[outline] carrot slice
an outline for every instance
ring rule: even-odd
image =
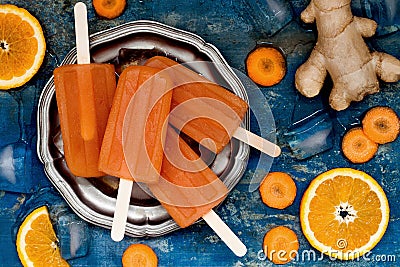
[[[127,248],[123,254],[122,259],[122,263],[123,267],[157,267],[158,263],[158,259],[157,256],[153,250],[148,246],[144,244],[132,244]]]
[[[126,0],[93,0],[92,3],[95,10],[98,15],[109,19],[113,19],[121,15],[123,12],[126,6]]]
[[[273,47],[268,47],[262,46],[257,48],[250,52],[246,60],[246,64],[247,72],[248,76],[256,83],[262,86],[270,86],[274,85],[278,83],[282,80],[286,73],[286,62],[284,57],[281,51]]]
[[[364,163],[372,159],[376,152],[378,148],[378,144],[370,139],[366,135],[361,127],[357,127],[349,130],[344,136],[342,142],[342,150],[344,155],[348,159],[353,163]]]
[[[363,130],[366,135],[373,141],[379,144],[383,144],[388,143],[394,141],[397,137],[399,133],[400,127],[399,119],[397,115],[394,110],[388,107],[379,106],[373,108],[368,111],[362,121]]]
[[[296,185],[292,178],[287,173],[281,172],[271,172],[266,176],[259,189],[262,201],[270,207],[279,209],[283,209],[287,207],[292,204],[296,196]]]
[[[269,260],[276,264],[285,264],[289,262],[296,257],[298,253],[299,245],[298,239],[296,233],[290,229],[284,226],[279,226],[274,228],[267,232],[264,238],[263,245],[263,249],[265,254]]]

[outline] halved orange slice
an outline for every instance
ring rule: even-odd
[[[53,229],[46,205],[41,207],[36,209],[27,216],[21,225],[18,231],[16,244],[19,257],[24,266],[51,266],[55,267],[62,266],[70,266],[61,256],[58,244],[58,240]]]
[[[326,172],[320,175],[313,180],[302,198],[300,209],[300,219],[303,232],[311,245],[323,253],[336,258],[347,260],[356,258],[368,252],[379,242],[386,230],[389,219],[389,207],[387,198],[383,190],[373,178],[364,172],[348,168],[338,168]]]
[[[10,4],[0,5],[0,89],[9,89],[21,86],[30,80],[37,72],[42,64],[45,53],[46,47],[45,41],[42,29],[37,19],[26,10]]]

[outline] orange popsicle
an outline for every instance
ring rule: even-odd
[[[108,117],[111,107],[116,86],[114,66],[110,64],[75,64],[73,65],[66,65],[59,67],[54,70],[54,80],[60,124],[64,146],[65,159],[70,170],[74,175],[84,177],[93,177],[105,175],[104,173],[98,170],[98,161],[103,137],[106,127]]]
[[[228,192],[227,188],[215,174],[199,157],[182,138],[180,138],[173,128],[168,127],[165,148],[165,152],[159,182],[155,184],[148,185],[151,191],[179,226],[183,228],[188,227],[208,212],[222,201]],[[180,149],[180,151],[175,150]]]
[[[210,81],[187,68],[168,58],[160,56],[156,56],[149,59],[144,65],[165,70],[172,77],[177,87],[174,88],[171,106],[171,110],[188,100],[194,100],[189,104],[181,106],[181,108],[171,112],[169,122],[176,127],[195,140],[214,152],[219,153],[230,140],[233,134],[237,129],[242,121],[248,109],[248,104],[239,97],[222,87]],[[211,114],[211,118],[203,115],[207,112]],[[189,121],[185,120],[189,116],[193,118]],[[170,69],[166,68],[173,67]]]
[[[165,139],[165,134],[162,130],[170,109],[172,91],[167,92],[171,87],[171,82],[168,76],[159,74],[157,69],[144,66],[132,66],[125,69],[120,76],[102,145],[99,163],[99,169],[107,174],[122,178],[139,182],[153,183],[157,182],[163,158],[163,151],[162,147]],[[126,113],[128,125],[132,126],[124,130],[124,125],[125,115]],[[125,158],[129,158],[129,167]],[[126,138],[123,138],[124,133]]]
[[[179,136],[172,127],[168,127],[167,136],[165,143],[165,150],[160,179],[158,183],[148,185],[150,189],[166,210],[180,227],[187,227],[202,217],[206,222],[233,252],[240,257],[244,256],[247,252],[247,248],[235,234],[221,219],[212,209],[221,202],[228,192],[227,188],[215,174],[207,166],[191,148]]]
[[[273,143],[239,126],[248,110],[248,104],[239,97],[220,86],[208,80],[197,73],[174,61],[165,57],[159,56],[148,59],[145,65],[163,70],[169,74],[173,80],[176,87],[173,93],[169,122],[176,128],[183,132],[210,150],[219,153],[232,137],[244,142],[266,154],[273,157],[279,156],[281,152],[280,148]]]

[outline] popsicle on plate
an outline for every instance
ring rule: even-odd
[[[260,137],[239,126],[247,112],[248,106],[246,102],[234,94],[222,87],[208,80],[202,76],[186,67],[166,57],[160,56],[156,56],[148,60],[144,65],[164,70],[169,73],[176,87],[173,94],[171,113],[169,117],[169,121],[172,125],[209,149],[214,152],[219,153],[232,137],[244,142],[266,154],[272,157],[276,157],[280,155],[281,151],[280,147],[269,141]]]
[[[104,137],[100,154],[99,166],[99,170],[111,175],[121,178],[141,182],[152,183],[157,182],[163,158],[163,144],[166,132],[163,130],[170,108],[172,94],[171,87],[171,82],[168,76],[160,74],[157,69],[144,66],[130,66],[123,71],[119,79],[113,103]],[[129,123],[129,127],[124,129],[124,125],[125,115]],[[129,157],[129,167],[124,157]]]
[[[170,116],[169,121],[172,125],[186,134],[212,151],[218,153],[227,145],[234,133],[240,125],[248,109],[248,104],[239,97],[217,84],[213,83],[182,65],[166,57],[160,56],[155,56],[146,61],[145,65],[163,70],[171,76],[176,86],[173,91]],[[205,111],[213,115],[211,118],[204,115]],[[175,107],[183,104],[180,108],[174,111]],[[183,103],[189,99],[191,103],[185,104]]]
[[[143,66],[130,66],[125,69],[120,76],[102,145],[99,162],[99,170],[111,175],[121,178],[120,180],[114,216],[111,232],[111,236],[114,241],[119,241],[123,239],[124,235],[129,204],[133,181],[139,182],[154,183],[158,181],[163,157],[163,147],[166,131],[163,131],[164,126],[168,125],[167,118],[170,108],[172,93],[171,88],[172,84],[168,76],[159,74],[157,69]]]
[[[167,131],[163,161],[160,178],[158,183],[148,185],[151,191],[180,227],[188,227],[202,217],[224,242],[237,256],[241,257],[246,254],[247,248],[235,234],[221,219],[212,209],[222,202],[228,192],[228,190],[224,184],[190,147],[177,133],[170,125]]]
[[[172,127],[168,127],[163,161],[160,178],[158,183],[149,185],[151,191],[179,226],[183,228],[191,225],[217,205],[224,199],[228,192],[228,190],[224,184],[215,174],[199,157],[191,148],[175,131]]]
[[[101,145],[113,99],[116,86],[116,82],[114,66],[110,64],[90,64],[89,42],[88,37],[87,12],[85,4],[79,2],[74,7],[77,56],[77,64],[66,65],[59,67],[54,70],[54,80],[59,118],[64,148],[64,155],[68,166],[70,170],[74,175],[84,177],[93,177],[105,175],[104,173],[98,170],[98,163]]]
[[[64,146],[65,159],[70,170],[74,175],[84,177],[95,177],[104,175],[104,173],[98,170],[98,161],[103,137],[112,103],[116,85],[114,66],[110,64],[74,64],[59,67],[54,70],[54,80],[60,124]]]

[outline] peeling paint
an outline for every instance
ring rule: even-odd
[[[175,26],[182,20],[182,16],[179,14],[175,12],[168,12],[163,19],[165,23],[171,25],[171,26]]]
[[[216,235],[212,235],[205,238],[205,239],[209,241],[210,243],[214,244],[219,242],[222,240]]]
[[[239,267],[246,266],[240,261],[236,261],[238,262],[234,263],[233,267]]]
[[[169,243],[169,238],[164,238],[166,239],[157,239],[157,241],[154,241],[150,242],[150,246],[153,248],[155,248],[165,253],[173,252],[174,251],[174,247],[172,243],[170,241]]]
[[[229,211],[231,216],[235,215],[237,213],[237,209],[233,203],[227,203],[225,206],[225,208]]]
[[[14,206],[10,209],[14,212],[18,210],[25,201],[26,200],[26,196],[27,195],[23,194],[21,196],[17,198],[17,200],[18,202],[14,204]]]

